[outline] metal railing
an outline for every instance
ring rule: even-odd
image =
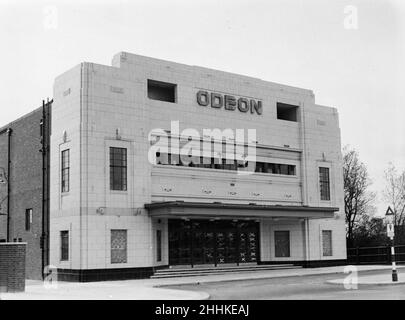
[[[365,247],[347,248],[347,262],[350,264],[358,264],[356,265],[365,264],[387,264],[391,263],[391,246],[379,246],[377,247]],[[395,258],[397,263],[405,263],[405,245],[395,245]]]

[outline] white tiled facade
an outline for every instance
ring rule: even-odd
[[[220,202],[224,203],[324,207],[340,208],[331,219],[303,219],[260,218],[260,260],[264,262],[286,261],[337,260],[346,259],[345,227],[344,217],[342,164],[339,123],[337,109],[316,105],[312,91],[282,85],[234,74],[159,60],[127,53],[119,53],[113,57],[112,67],[84,62],[56,78],[54,89],[54,101],[52,113],[50,210],[51,214],[51,264],[62,269],[83,269],[136,268],[168,265],[168,218],[153,219],[143,205],[161,201]],[[296,165],[296,176],[287,176],[266,174],[238,175],[233,172],[208,169],[152,165],[148,160],[149,141],[147,136],[153,128],[170,129],[170,120],[179,121],[180,129],[193,128],[201,132],[205,128],[233,128],[256,129],[257,144],[264,150],[259,156]],[[200,89],[242,97],[252,97],[263,102],[262,115],[200,106],[196,100],[196,94]],[[109,176],[109,147],[124,147],[128,154],[127,191],[111,191]],[[152,100],[147,97],[147,78],[177,84],[177,103]],[[110,229],[127,229],[127,263],[111,264]],[[291,235],[291,253],[289,258],[276,258],[274,252],[274,230],[289,230]],[[295,122],[277,119],[276,108],[277,101],[299,106],[299,121]],[[70,149],[70,191],[61,193],[61,151]],[[330,168],[331,201],[320,201],[319,171],[320,166]],[[322,253],[322,230],[332,230],[333,255],[324,257]],[[61,262],[60,235],[61,230],[69,230],[69,259]],[[163,242],[161,262],[156,260],[156,229],[161,229]],[[230,182],[235,183],[231,193]],[[209,188],[210,194],[204,193]]]

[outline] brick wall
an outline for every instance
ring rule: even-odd
[[[41,107],[3,127],[4,128],[12,128],[10,158],[11,156],[11,165],[8,181],[10,185],[10,189],[9,202],[10,208],[9,212],[10,216],[9,230],[10,234],[8,241],[12,242],[17,241],[27,242],[26,250],[27,254],[26,261],[26,276],[30,279],[42,279],[42,260],[41,237],[43,232],[42,209],[43,205],[42,200],[43,193],[42,186],[43,172],[42,168],[41,137],[40,124],[42,117],[42,107]],[[7,170],[8,152],[8,138],[6,133],[0,136],[0,166]],[[5,240],[7,231],[7,220],[6,215],[0,215],[0,240]],[[32,209],[32,222],[29,230],[26,230],[25,221],[26,209]],[[0,200],[7,196],[7,185],[3,184],[0,187]],[[7,214],[7,201],[4,201],[1,207],[1,213]],[[47,111],[49,114],[49,107]]]
[[[25,274],[26,252],[26,243],[0,243],[0,292],[20,292],[25,290]]]

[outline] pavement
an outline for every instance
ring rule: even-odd
[[[44,282],[40,281],[27,280],[25,292],[19,293],[0,293],[0,300],[205,300],[209,298],[209,294],[202,292],[157,288],[150,286],[141,285],[137,280],[113,281],[93,282],[84,283],[58,282],[53,286],[44,285]]]
[[[154,279],[126,280],[122,281],[110,281],[83,283],[61,282],[55,283],[55,286],[50,286],[41,281],[26,280],[26,291],[22,293],[0,293],[0,299],[9,300],[69,300],[73,299],[88,300],[190,300],[202,300],[209,299],[210,295],[206,292],[165,288],[167,286],[176,286],[181,285],[236,281],[246,280],[273,279],[287,277],[301,277],[319,275],[342,274],[351,269],[344,266],[337,267],[315,268],[306,268],[271,270],[267,270],[250,272],[238,272],[226,274],[214,275],[204,275],[189,277]],[[377,270],[390,270],[390,266],[386,265],[374,266],[354,266],[357,272]],[[398,266],[399,274],[401,269],[405,269],[405,266]],[[343,281],[343,279],[336,279],[336,281]],[[400,280],[403,280],[400,274]]]
[[[400,277],[399,277],[397,282],[393,282],[391,277],[388,276],[384,274],[377,274],[379,275],[365,276],[360,276],[356,279],[355,283],[359,285],[373,285],[371,286],[380,285],[403,285],[405,284],[405,280],[404,276]],[[336,279],[332,280],[328,280],[327,283],[333,284],[344,285],[348,283],[348,281],[344,279]]]

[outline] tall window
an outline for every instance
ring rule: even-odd
[[[110,189],[112,190],[127,191],[127,148],[122,148],[110,147]]]
[[[127,261],[127,230],[111,230],[111,263],[126,263]]]
[[[330,230],[323,230],[322,233],[322,238],[323,252],[323,256],[332,256],[332,231]]]
[[[25,229],[26,231],[30,231],[31,230],[32,220],[32,216],[33,210],[31,209],[26,209],[25,214]]]
[[[70,171],[70,150],[68,149],[63,151],[62,152],[62,162],[61,169],[62,167],[61,178],[61,188],[62,192],[67,192],[69,191],[70,183],[70,177],[69,179]]]
[[[157,247],[156,245],[157,251],[157,260],[158,262],[162,261],[162,234],[161,230],[157,230],[156,237]]]
[[[288,231],[276,231],[274,232],[275,240],[275,257],[290,257],[290,232]]]
[[[69,260],[69,231],[62,231],[60,232],[61,250],[61,256],[60,260],[62,261],[66,261]]]
[[[324,200],[329,201],[330,199],[330,183],[329,172],[329,168],[323,167],[319,167],[320,194],[321,200]]]

